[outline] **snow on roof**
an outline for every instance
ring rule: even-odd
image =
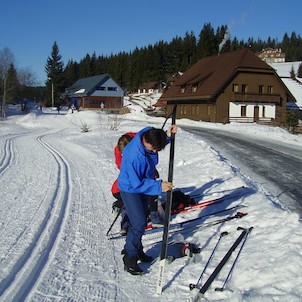
[[[290,78],[281,78],[281,79],[290,91],[295,98],[297,102],[296,101],[297,106],[301,108],[302,110],[302,84],[297,81],[294,80]]]
[[[297,78],[297,80],[292,80],[294,79],[290,78],[290,73],[293,67],[295,73],[297,73],[299,67],[302,63],[302,61],[296,61],[294,62],[272,63],[268,63],[271,67],[275,69],[276,72],[286,86],[295,98],[297,102],[296,103],[297,106],[301,109],[302,109],[302,78]],[[289,106],[286,107],[289,108]]]
[[[85,92],[85,89],[83,88],[78,90],[74,93],[76,94],[83,93]]]
[[[302,62],[302,61],[294,61],[296,62],[291,62],[273,63],[268,63],[271,67],[275,69],[275,70],[279,76],[280,77],[290,77],[290,73],[293,66],[295,72],[297,73],[299,67]]]

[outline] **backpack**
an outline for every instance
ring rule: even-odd
[[[171,212],[173,213],[177,213],[189,206],[196,204],[196,203],[192,198],[191,200],[190,196],[185,194],[179,190],[176,190],[172,192],[172,201]]]

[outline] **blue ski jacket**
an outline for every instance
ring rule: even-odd
[[[142,193],[148,195],[160,195],[162,192],[161,185],[161,181],[159,178],[158,180],[154,179],[155,175],[156,166],[158,163],[158,152],[155,153],[146,149],[142,142],[142,135],[147,131],[154,127],[146,127],[139,131],[131,141],[127,145],[124,149],[120,171],[118,178],[118,186],[120,190],[125,192],[132,193]]]

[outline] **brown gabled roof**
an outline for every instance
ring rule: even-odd
[[[176,81],[176,79],[180,77],[183,73],[179,71],[173,74],[168,77],[167,82]]]
[[[180,100],[194,99],[209,100],[213,99],[219,92],[223,90],[236,73],[241,70],[245,70],[261,72],[267,72],[274,73],[273,69],[259,58],[249,49],[247,48],[235,51],[226,53],[216,56],[207,57],[200,60],[189,69],[176,81],[174,85],[165,92],[161,97],[159,101]],[[186,87],[185,91],[181,94],[181,87]],[[192,86],[196,87],[196,92],[192,92]]]

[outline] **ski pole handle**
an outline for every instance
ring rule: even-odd
[[[237,227],[237,230],[248,230],[245,228],[241,227]]]
[[[249,232],[252,231],[253,227],[248,228],[238,227],[237,226],[237,230],[244,230]]]
[[[239,212],[237,212],[236,216],[237,218],[241,218],[247,215],[247,213]]]

